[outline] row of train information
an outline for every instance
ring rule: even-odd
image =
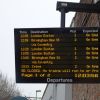
[[[19,83],[100,83],[100,28],[96,27],[94,28],[18,28],[14,29],[15,37],[15,57],[16,75],[16,82]]]

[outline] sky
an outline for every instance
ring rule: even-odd
[[[56,11],[56,6],[57,0],[0,0],[0,72],[2,72],[5,76],[9,77],[7,78],[13,82],[15,82],[15,59],[14,42],[14,28],[47,28],[60,27],[60,12],[58,11]],[[42,97],[44,91],[46,86],[46,84],[28,84],[24,83],[26,84],[16,84],[19,89],[20,89],[23,96],[28,96],[26,97],[32,96],[30,97],[35,97],[36,93],[36,90],[42,90],[40,91],[42,92],[38,93],[38,97]],[[73,17],[75,13],[71,12],[66,14],[66,27],[69,27]],[[79,0],[66,0],[64,1],[66,2],[79,2]],[[65,0],[62,0],[59,1],[63,1]]]

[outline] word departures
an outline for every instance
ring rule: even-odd
[[[19,83],[100,83],[100,34],[100,28],[93,28],[24,28],[16,29],[14,30],[15,34],[15,54],[16,72],[16,82]]]

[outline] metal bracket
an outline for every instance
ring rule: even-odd
[[[67,13],[71,11],[77,12],[81,12],[92,13],[98,13],[99,15],[100,11],[100,0],[95,4],[91,4],[79,3],[65,2],[59,2],[58,0],[57,5],[56,11],[57,10],[61,12],[61,28],[64,28],[65,26],[65,13]]]
[[[61,9],[65,9],[65,13],[70,12],[68,11],[81,12],[94,13],[100,13],[100,3],[98,2],[95,4],[91,4],[79,3],[65,2],[57,2],[57,10],[61,11]]]

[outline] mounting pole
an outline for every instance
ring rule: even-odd
[[[61,28],[65,28],[65,10],[63,9],[61,9]]]

